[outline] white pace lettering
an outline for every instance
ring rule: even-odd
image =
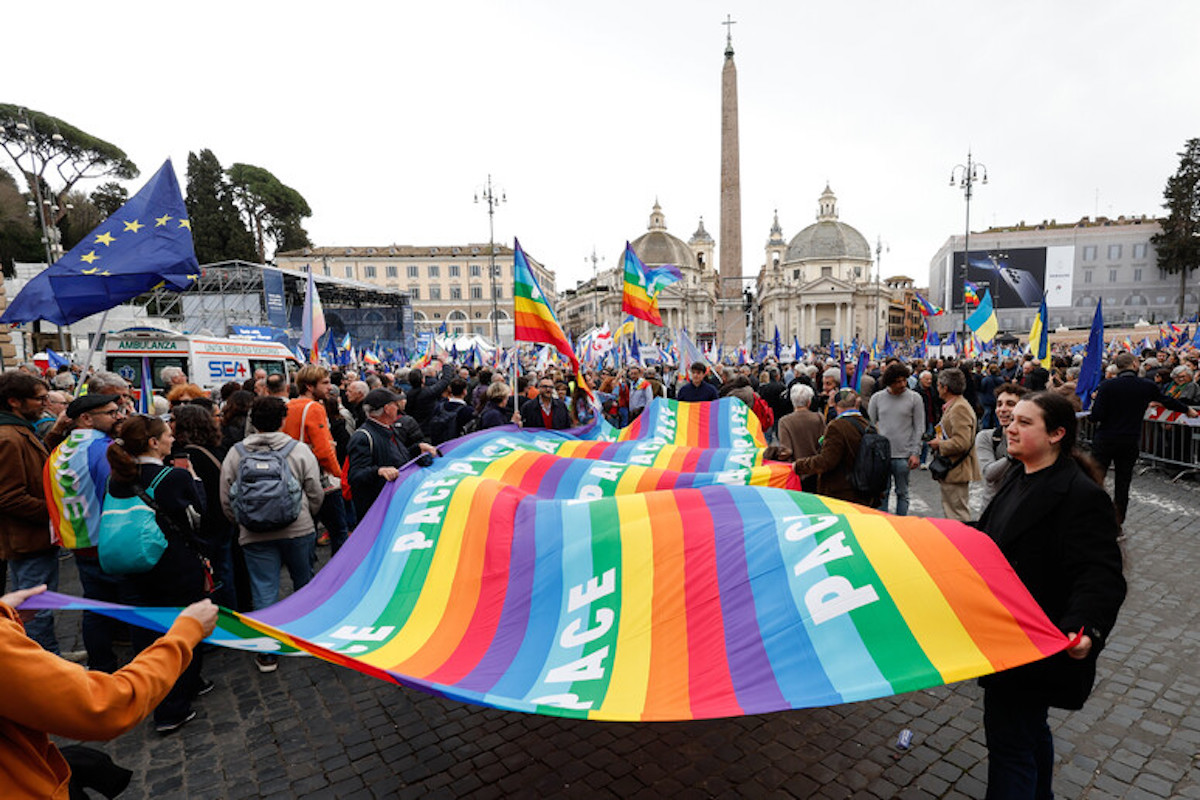
[[[829,562],[854,555],[852,550],[844,543],[845,536],[844,532],[838,532],[821,542],[803,559],[795,565],[794,570],[795,575],[799,576],[811,569]]]
[[[609,652],[609,647],[605,646],[592,653],[549,671],[546,679],[546,683],[571,683],[576,681],[593,680],[603,678],[605,673],[603,662]]]
[[[433,541],[427,538],[423,532],[417,531],[401,535],[396,540],[392,547],[392,552],[397,553],[410,551],[420,549],[430,549],[433,545]]]
[[[569,590],[568,611],[573,612],[584,606],[610,594],[615,590],[615,568],[609,568],[599,578],[593,577],[584,584],[574,586]]]
[[[567,625],[560,638],[560,644],[564,647],[574,647],[586,644],[604,635],[611,627],[615,618],[614,610],[607,608],[600,608],[595,611],[596,623],[595,627],[585,630],[581,630],[584,623],[584,619],[576,619]]]
[[[814,623],[819,624],[878,600],[878,595],[873,586],[854,587],[847,578],[840,576],[830,576],[819,581],[805,593],[805,604]]]

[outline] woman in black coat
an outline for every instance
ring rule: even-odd
[[[122,595],[126,603],[143,606],[187,606],[206,597],[208,574],[200,553],[201,544],[195,534],[206,506],[203,485],[194,472],[165,465],[164,461],[172,452],[174,437],[168,425],[160,418],[138,414],[125,419],[107,452],[111,473],[109,492],[116,498],[134,497],[139,486],[148,493],[157,480],[152,499],[158,511],[158,519],[168,544],[157,564],[147,572],[123,576]],[[156,730],[162,734],[170,733],[195,717],[190,702],[213,687],[201,677],[203,649],[197,647],[190,663],[167,696],[154,711]],[[138,627],[131,627],[134,648],[139,652],[153,642],[160,634]]]
[[[1022,581],[1053,623],[1071,637],[1082,631],[1080,640],[1065,651],[1043,660],[980,679],[984,690],[984,721],[989,757],[987,797],[1051,798],[1053,743],[1047,722],[1048,708],[1080,709],[1090,693],[1095,679],[1097,657],[1116,619],[1126,591],[1115,511],[1095,464],[1075,450],[1076,416],[1070,402],[1056,393],[1042,392],[1027,396],[1015,407],[1013,421],[1006,430],[1008,454],[1021,468],[1012,469],[976,525],[995,540]]]

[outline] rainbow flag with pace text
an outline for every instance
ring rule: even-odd
[[[763,432],[751,410],[736,399],[690,404],[656,398],[630,427],[619,431],[602,422],[569,431],[523,431],[511,426],[480,432],[443,446],[444,456],[425,469],[410,463],[386,489],[336,556],[303,590],[253,615],[223,611],[213,643],[244,650],[310,654],[391,682],[453,699],[501,709],[601,720],[683,720],[732,716],[856,701],[941,685],[1025,664],[1064,650],[1069,640],[1048,621],[988,536],[955,521],[899,517],[800,491],[789,465],[765,461]],[[121,607],[49,594],[35,598],[37,607],[90,608],[143,625],[165,629],[175,611]]]

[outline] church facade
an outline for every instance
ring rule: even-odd
[[[884,339],[895,294],[894,288],[873,278],[873,261],[870,245],[859,231],[839,219],[836,196],[827,184],[818,201],[817,220],[786,242],[776,214],[765,249],[765,261],[758,275],[756,298],[757,304],[756,339],[760,342],[772,342],[777,327],[785,344],[791,344],[794,336],[804,346],[857,339],[861,344]]]
[[[697,230],[686,243],[668,231],[663,210],[656,200],[651,212],[646,232],[630,242],[631,248],[648,268],[670,264],[678,267],[683,275],[682,280],[668,286],[659,294],[659,309],[664,325],[662,329],[638,319],[636,329],[639,341],[654,341],[685,327],[693,340],[702,343],[711,343],[716,335],[717,272],[713,267],[714,242],[701,221]],[[574,338],[600,324],[620,325],[626,315],[622,309],[623,285],[623,251],[617,255],[614,267],[599,271],[592,279],[560,293],[557,312],[561,325]]]

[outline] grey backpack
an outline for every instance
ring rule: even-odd
[[[296,445],[297,441],[289,441],[281,450],[250,451],[240,442],[235,447],[241,458],[235,479],[230,490],[230,501],[236,521],[252,532],[267,532],[280,530],[295,522],[299,516],[304,498],[302,488],[287,462],[287,457]]]

